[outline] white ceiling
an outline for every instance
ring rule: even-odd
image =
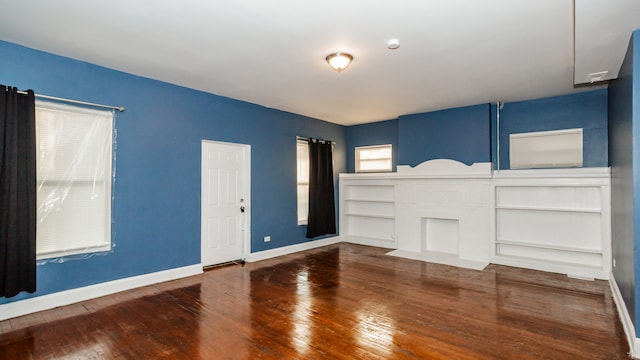
[[[591,74],[597,75],[602,72],[603,81],[617,78],[629,41],[631,30],[640,28],[640,0],[575,0],[575,83],[587,83],[592,79]]]
[[[574,88],[574,0],[376,0],[215,0],[150,1],[136,0],[32,0],[26,1],[0,0],[0,39],[119,70],[261,105],[346,125],[391,119],[403,115],[495,101],[509,102],[565,94],[582,90]],[[589,73],[606,70],[617,74],[632,28],[640,28],[640,0],[576,0],[576,23],[587,17],[576,36],[596,51],[576,52],[580,58],[580,75],[575,67],[577,84]],[[330,70],[324,59],[328,53],[345,50],[355,56],[352,65],[341,73]],[[386,45],[390,38],[400,39],[400,49],[388,50]],[[589,11],[604,4],[609,11]],[[612,14],[622,17],[601,21],[600,17],[611,18]]]

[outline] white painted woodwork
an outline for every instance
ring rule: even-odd
[[[345,180],[349,175],[341,173],[339,185],[341,202],[340,211],[341,237],[344,241],[388,248],[396,248],[395,234],[396,230],[395,221],[395,191],[394,184],[384,180],[380,181],[374,180],[381,174],[358,174],[368,176],[368,180],[362,182]]]
[[[202,179],[201,222],[201,264],[205,266],[237,260],[244,258],[248,242],[249,210],[249,174],[248,167],[250,163],[249,156],[249,146],[243,145],[202,140]],[[243,205],[246,212],[240,211]]]
[[[344,241],[395,249],[391,255],[482,270],[489,262],[561,273],[579,277],[607,279],[611,269],[610,176],[608,168],[553,169],[492,171],[490,164],[476,164],[469,166],[449,160],[438,159],[426,162],[415,167],[398,166],[398,173],[376,174],[340,174],[340,212],[341,236]]]
[[[512,170],[495,172],[493,180],[494,206],[495,210],[492,214],[492,258],[490,262],[568,274],[576,277],[608,279],[611,269],[610,179],[609,168],[583,168],[579,169]]]
[[[437,252],[446,254],[457,255],[459,254],[460,232],[460,220],[456,219],[449,219],[431,218],[427,217],[422,219],[421,240],[421,252]]]
[[[449,178],[491,178],[492,163],[475,163],[469,166],[457,161],[449,159],[434,159],[426,161],[413,167],[405,165],[397,165],[397,176],[404,178],[434,178],[438,179]]]
[[[467,262],[475,263],[474,268],[482,268],[489,263],[490,228],[489,224],[490,214],[490,191],[491,163],[480,163],[469,166],[452,160],[438,159],[425,162],[413,168],[399,166],[396,189],[397,228],[398,250],[425,254],[433,262],[448,258],[447,264],[466,267]]]
[[[489,263],[489,223],[490,213],[489,204],[491,164],[476,164],[468,166],[453,160],[439,159],[426,162],[415,167],[398,166],[398,172],[389,174],[340,174],[341,204],[341,227],[343,240],[362,244],[383,246],[398,249],[392,255],[481,269]],[[380,202],[388,204],[382,209]]]
[[[640,338],[636,338],[635,326],[633,322],[626,306],[625,301],[612,272],[609,281],[611,289],[612,297],[616,305],[617,311],[625,333],[629,347],[629,356],[634,359],[640,359]]]
[[[0,321],[51,309],[81,302],[137,288],[174,280],[190,276],[201,274],[203,271],[201,264],[192,265],[129,277],[96,284],[49,294],[34,297],[8,303],[0,304]]]

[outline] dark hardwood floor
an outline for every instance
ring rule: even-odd
[[[348,244],[340,244],[259,262],[218,268],[197,276],[138,289],[65,307],[0,322],[0,359],[439,359],[627,359],[628,349],[607,281],[579,281],[562,275],[492,265],[482,272],[386,256],[387,250]]]

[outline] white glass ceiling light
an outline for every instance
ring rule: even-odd
[[[347,53],[338,52],[330,54],[326,58],[326,60],[331,67],[335,70],[339,72],[347,68],[353,59],[353,56]]]

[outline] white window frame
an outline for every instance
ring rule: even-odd
[[[108,251],[112,249],[111,227],[113,144],[114,115],[112,111],[95,110],[82,107],[43,101],[36,101],[37,174],[38,219],[36,240],[37,260]],[[78,134],[89,134],[95,136],[84,138],[79,135],[63,145],[56,139],[63,136],[55,135],[50,138],[43,133],[48,128],[56,134],[68,134],[67,128],[55,129],[55,115],[65,116],[67,121],[72,118],[76,121],[90,121],[97,125],[87,126],[84,133],[79,130]],[[70,161],[68,154],[74,149],[78,150],[77,154],[86,153],[100,153],[97,159],[73,155]],[[74,169],[68,172],[55,167],[55,163],[65,163],[64,169]],[[76,217],[69,214],[81,214]],[[83,202],[76,202],[79,197]],[[59,151],[58,145],[64,149]]]
[[[308,225],[308,219],[309,179],[309,146],[307,141],[303,139],[297,139],[296,144],[297,170],[296,185],[297,191],[297,225]]]
[[[381,145],[364,146],[355,147],[354,154],[355,152],[355,173],[378,172],[391,172],[393,168],[393,149],[392,144],[385,144]],[[366,159],[361,159],[361,155],[363,151],[370,150],[378,150],[381,149],[389,149],[389,157],[385,157]],[[369,169],[363,170],[361,166],[362,162],[373,161],[379,161],[382,160],[389,160],[389,166],[385,168],[381,168]]]

